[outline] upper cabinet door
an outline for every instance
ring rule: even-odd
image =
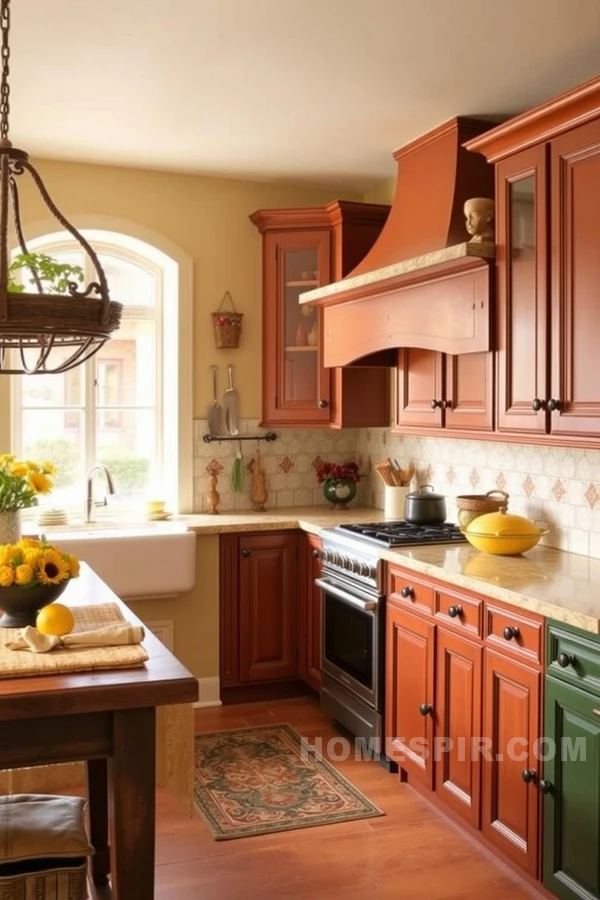
[[[543,145],[522,152],[499,163],[496,170],[497,216],[497,276],[498,280],[497,331],[498,430],[529,433],[546,431],[547,424],[548,376],[547,344],[548,338],[547,249],[547,147]]]
[[[445,428],[453,430],[492,431],[494,422],[493,411],[493,352],[445,356],[446,371],[444,404]]]
[[[552,189],[552,358],[551,431],[557,434],[596,437],[600,434],[600,384],[598,359],[600,330],[600,247],[598,216],[600,201],[600,121],[594,121],[558,137],[551,143]]]
[[[285,423],[296,424],[328,422],[330,417],[330,372],[321,365],[321,346],[322,334],[319,311],[299,304],[301,293],[331,281],[331,248],[330,231],[324,230],[300,231],[266,235],[265,262],[265,304],[263,326],[263,345],[265,356],[263,387],[263,424]]]
[[[444,391],[443,376],[443,354],[432,351],[414,348],[402,348],[398,354],[396,405],[396,425],[401,432],[405,427],[441,428],[443,424]]]

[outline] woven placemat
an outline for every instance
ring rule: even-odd
[[[35,653],[23,650],[15,651],[7,649],[6,644],[17,639],[21,629],[0,628],[0,678],[5,678],[108,669],[140,667],[148,660],[148,655],[142,645],[131,645],[111,647],[83,648],[58,648],[46,653]],[[86,631],[122,623],[126,621],[117,604],[99,604],[87,606],[74,607],[75,625],[73,631]]]

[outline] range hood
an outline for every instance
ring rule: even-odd
[[[493,122],[462,117],[452,119],[394,153],[398,168],[395,198],[387,221],[375,244],[360,264],[343,280],[302,294],[299,301],[322,308],[323,363],[327,367],[345,366],[361,360],[394,365],[396,348],[415,347],[453,354],[487,351],[491,345],[491,314],[495,243],[471,241],[466,231],[463,207],[468,198],[494,198],[494,171],[481,154],[466,151],[462,144],[495,126]]]

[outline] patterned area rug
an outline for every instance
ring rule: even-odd
[[[312,754],[303,759],[300,736],[290,725],[284,724],[197,735],[195,739],[196,764],[195,781],[195,801],[198,810],[207,823],[216,841],[343,822],[385,815],[328,762]]]

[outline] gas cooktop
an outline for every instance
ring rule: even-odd
[[[440,544],[462,542],[466,539],[456,524],[446,523],[439,525],[418,525],[410,524],[404,521],[389,521],[380,523],[346,524],[336,526],[334,530],[359,540],[386,547],[393,547],[430,544]]]

